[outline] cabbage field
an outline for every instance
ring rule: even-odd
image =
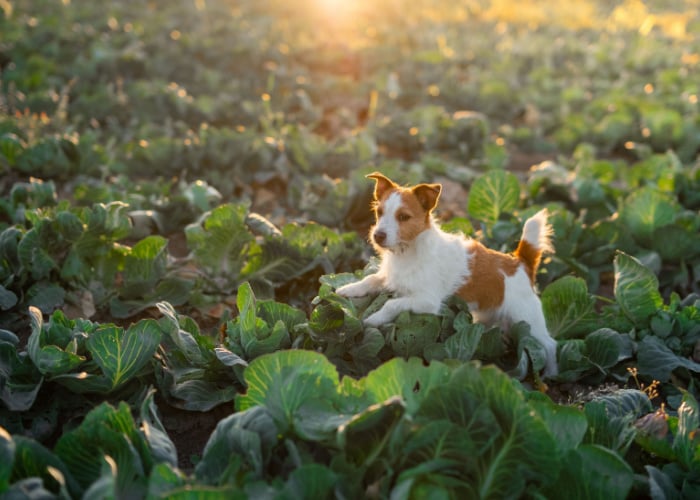
[[[700,1],[694,0],[577,0],[296,0],[0,0],[0,498],[175,499],[634,498],[700,498]],[[374,170],[403,183],[438,182],[444,185],[437,215],[445,230],[463,232],[500,251],[514,250],[525,219],[545,206],[551,214],[556,252],[545,259],[537,279],[548,326],[558,345],[559,375],[542,379],[545,353],[522,322],[505,332],[473,322],[466,303],[451,297],[438,315],[403,314],[380,328],[365,327],[361,319],[381,307],[388,295],[349,300],[334,290],[376,269],[377,259],[367,241]]]

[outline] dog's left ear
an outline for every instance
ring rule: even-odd
[[[375,200],[380,200],[387,191],[394,189],[398,189],[398,185],[391,180],[389,178],[378,172],[374,172],[365,176],[368,178],[374,179],[376,183],[375,185],[374,196]]]
[[[420,184],[412,188],[414,194],[423,208],[428,212],[430,212],[436,207],[441,191],[441,184]]]

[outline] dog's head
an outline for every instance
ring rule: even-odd
[[[430,227],[432,212],[437,204],[441,189],[441,184],[421,184],[411,187],[401,187],[382,174],[376,172],[366,176],[376,181],[374,193],[373,206],[376,218],[376,222],[370,233],[371,242],[378,251],[399,251],[408,247],[419,234]]]

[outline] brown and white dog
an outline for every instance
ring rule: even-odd
[[[382,258],[378,273],[369,275],[360,281],[340,287],[336,293],[349,297],[358,297],[383,291],[392,292],[395,296],[387,301],[380,310],[365,319],[364,323],[369,326],[377,326],[391,321],[402,311],[437,314],[446,298],[455,293],[467,302],[473,318],[477,321],[506,328],[519,321],[528,322],[533,335],[546,350],[547,357],[544,375],[551,376],[557,373],[556,342],[548,332],[540,301],[535,291],[535,277],[543,252],[553,250],[550,242],[551,228],[547,223],[547,212],[543,209],[525,222],[520,243],[513,254],[506,254],[489,249],[479,242],[463,236],[442,231],[432,215],[441,191],[441,184],[421,184],[411,187],[402,187],[376,171],[366,177],[376,180],[373,206],[377,220],[370,232],[371,243]]]

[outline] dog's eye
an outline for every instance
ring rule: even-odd
[[[376,212],[377,217],[382,217],[383,215],[383,210],[382,208],[378,208],[377,207]]]
[[[411,217],[409,214],[401,213],[402,214],[398,214],[397,218],[399,222],[404,222],[408,221]]]

